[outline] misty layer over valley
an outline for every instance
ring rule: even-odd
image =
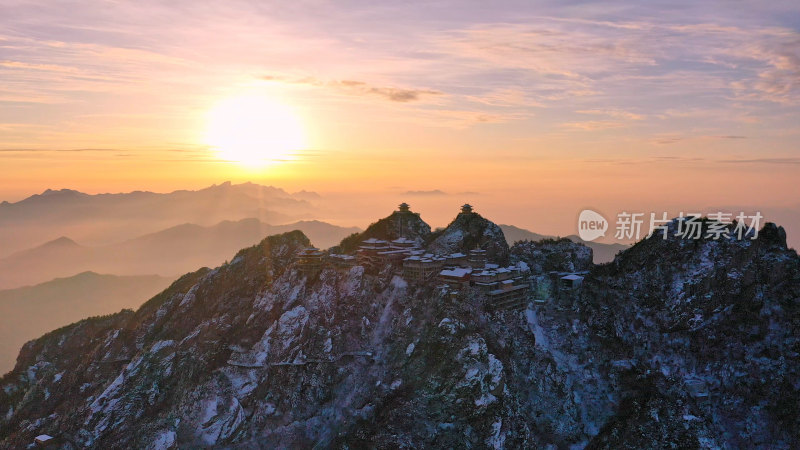
[[[235,184],[227,182],[196,191],[182,190],[164,194],[140,191],[125,193],[92,195],[69,189],[48,190],[14,203],[5,201],[0,204],[0,258],[62,237],[67,237],[82,244],[92,246],[113,244],[187,223],[210,227],[221,222],[253,218],[269,224],[284,224],[314,217],[315,208],[310,201],[318,197],[315,193],[302,192],[291,194],[278,188],[250,183]]]
[[[180,274],[206,266],[215,266],[224,262],[232,252],[259,241],[264,236],[298,229],[316,238],[321,246],[331,246],[359,229],[340,227],[317,221],[304,221],[276,226],[263,223],[255,219],[243,219],[238,221],[227,221],[208,227],[192,224],[185,224],[111,245],[91,247],[82,245],[65,236],[31,249],[18,252],[0,259],[0,289],[17,287],[42,282],[57,277],[69,276],[82,271],[93,271],[123,275],[154,274],[176,278]]]
[[[4,373],[12,369],[21,346],[26,342],[53,330],[85,318],[116,313],[123,309],[136,309],[147,299],[169,286],[174,279],[155,275],[129,276],[103,275],[92,272],[84,272],[68,278],[60,278],[33,286],[4,290],[0,290],[0,372]]]
[[[259,242],[264,236],[300,229],[323,247],[335,245],[346,236],[360,230],[354,227],[341,227],[314,220],[301,220],[279,225],[270,225],[255,217],[284,221],[310,215],[314,208],[311,202],[320,199],[318,194],[303,191],[292,195],[277,188],[248,183],[236,185],[225,183],[197,191],[178,191],[168,194],[142,193],[88,195],[71,190],[47,191],[15,203],[0,203],[0,373],[10,370],[23,343],[47,332],[84,318],[114,313],[124,308],[135,309],[182,274],[203,267],[214,267],[224,263],[235,251]],[[88,245],[63,235],[37,246],[48,237],[64,234],[81,237]]]

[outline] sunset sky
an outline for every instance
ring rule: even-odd
[[[424,2],[320,1],[243,2],[151,1],[40,2],[0,0],[0,200],[15,201],[48,188],[72,188],[91,193],[198,188],[231,179],[320,192],[332,202],[324,220],[363,227],[405,199],[434,225],[443,225],[465,200],[498,223],[512,223],[541,233],[570,234],[579,210],[589,206],[612,216],[618,211],[757,210],[799,234],[800,118],[800,9],[796,1],[750,2],[506,2],[428,1]]]

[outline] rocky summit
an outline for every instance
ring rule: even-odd
[[[449,228],[428,240],[428,249],[499,248],[489,259],[505,258],[529,268],[530,300],[523,310],[489,308],[480,287],[467,284],[446,294],[437,281],[408,281],[399,270],[367,270],[359,264],[345,266],[324,262],[318,271],[302,270],[299,255],[312,244],[298,231],[269,237],[256,246],[242,250],[226,265],[185,275],[138,310],[87,319],[52,332],[23,346],[14,369],[0,380],[0,448],[26,448],[44,434],[62,448],[480,448],[797,448],[800,444],[800,341],[800,261],[780,228],[768,223],[756,239],[678,239],[671,231],[667,240],[655,235],[622,252],[611,264],[591,266],[591,254],[578,244],[550,241],[534,245],[522,242],[509,249],[489,225],[472,225],[478,218],[460,215]],[[457,226],[469,239],[451,239]]]
[[[486,250],[489,259],[503,264],[508,261],[509,253],[509,248],[502,230],[499,226],[473,211],[472,206],[467,204],[463,206],[461,211],[451,223],[445,228],[434,232],[428,239],[430,250],[443,253],[452,253],[456,252],[467,253],[472,249],[479,248]]]
[[[520,241],[510,249],[512,258],[525,261],[529,266],[533,273],[545,273],[553,271],[564,272],[588,271],[593,265],[593,253],[592,249],[584,245],[576,243],[567,238],[547,239],[539,241]]]
[[[377,239],[391,241],[402,237],[413,241],[419,244],[423,243],[429,236],[431,232],[431,227],[420,217],[419,213],[412,212],[409,205],[404,203],[399,205],[399,209],[388,216],[373,223],[363,232],[359,233],[355,233],[342,240],[339,246],[332,248],[331,251],[348,253],[356,250],[359,245],[366,240],[371,239]]]

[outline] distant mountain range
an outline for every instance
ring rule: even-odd
[[[578,235],[570,235],[565,237],[574,242],[586,245],[593,250],[593,263],[600,264],[612,261],[619,252],[631,247],[623,244],[607,244],[596,242],[589,242],[582,240]],[[546,239],[554,239],[556,236],[543,235],[511,225],[499,225],[509,243],[525,240],[536,241],[540,241]]]
[[[194,191],[180,190],[169,193],[137,192],[92,195],[69,189],[48,190],[15,203],[0,202],[0,257],[31,247],[41,242],[65,236],[90,245],[105,245],[123,241],[147,233],[186,223],[210,226],[225,220],[255,218],[266,223],[284,223],[313,218],[315,209],[311,202],[319,200],[319,194],[305,191],[289,193],[279,188],[250,183],[237,184],[225,183]]]
[[[163,276],[173,276],[205,266],[213,267],[222,263],[239,249],[255,244],[268,235],[299,229],[305,233],[317,247],[326,248],[338,243],[345,237],[360,230],[354,227],[340,227],[317,221],[304,221],[275,226],[252,218],[235,221],[224,221],[210,227],[193,224],[183,224],[115,244],[92,247],[82,245],[67,237],[62,237],[33,248],[15,253],[0,260],[0,289],[8,289],[42,282],[58,277],[70,276],[83,271],[93,271],[123,275],[157,274]]]
[[[125,276],[103,275],[91,272],[85,272],[68,278],[61,278],[33,286],[0,291],[0,373],[4,373],[12,368],[16,357],[22,344],[47,332],[87,317],[114,313],[126,308],[136,308],[169,285],[173,279],[153,275],[145,276]]]

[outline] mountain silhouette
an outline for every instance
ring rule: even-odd
[[[183,224],[111,245],[92,247],[81,245],[64,236],[31,249],[18,252],[0,260],[0,289],[8,289],[42,282],[58,277],[70,276],[82,271],[92,271],[122,275],[156,274],[171,277],[201,267],[218,265],[238,249],[259,242],[264,236],[299,229],[312,238],[315,245],[325,248],[333,245],[346,236],[360,230],[331,225],[320,221],[304,221],[274,226],[252,218],[235,221],[224,221],[209,227],[192,224]]]

